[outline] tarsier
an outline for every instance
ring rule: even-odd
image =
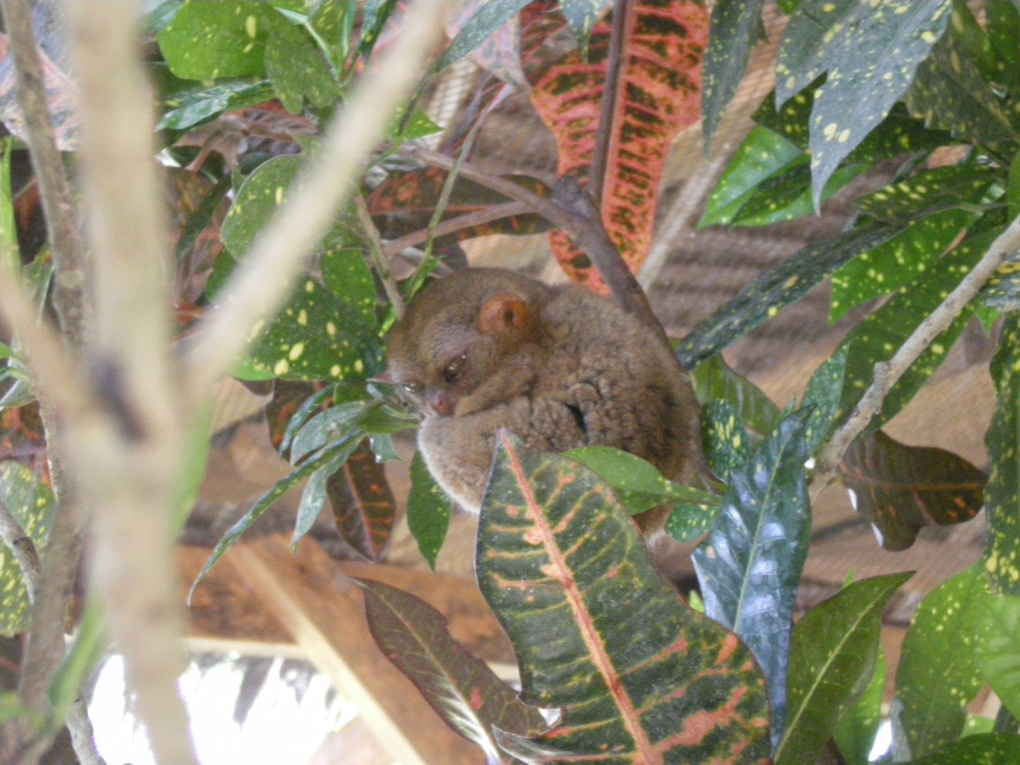
[[[529,448],[557,452],[585,446],[614,446],[650,461],[668,478],[685,480],[695,471],[699,452],[695,396],[664,341],[613,302],[576,285],[551,287],[510,271],[471,268],[425,286],[388,337],[388,368],[383,378],[401,386],[420,405],[425,416],[417,440],[427,466],[435,480],[463,509],[478,513],[492,461],[497,431],[505,427]],[[665,513],[652,510],[636,518],[648,538],[662,529]]]

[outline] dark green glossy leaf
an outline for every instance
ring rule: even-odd
[[[1020,11],[1013,0],[985,0],[984,5],[986,17],[986,31],[994,53],[993,61],[997,74],[996,80],[1006,85],[1014,98],[1018,95],[1020,80]]]
[[[800,406],[804,409],[811,409],[805,432],[805,445],[807,454],[811,455],[825,439],[837,414],[845,377],[847,349],[844,345],[815,370],[805,389]]]
[[[870,765],[870,753],[874,747],[877,735],[883,720],[882,707],[887,670],[885,655],[880,645],[872,678],[866,688],[842,716],[833,733],[840,752],[847,765]]]
[[[827,83],[817,91],[810,124],[809,146],[812,158],[813,194],[816,204],[828,179],[849,153],[883,120],[914,78],[914,72],[943,32],[949,18],[950,0],[878,0],[868,3],[834,3],[827,0],[805,0],[792,16],[782,38],[777,66],[777,102],[781,104],[825,73]]]
[[[956,23],[949,25],[949,30],[932,49],[930,57],[917,67],[916,77],[904,100],[911,114],[925,120],[926,125],[949,131],[956,138],[1001,149],[1012,144],[1014,150],[1018,135],[1015,128],[991,85],[982,74],[980,67],[968,52],[958,33]]]
[[[380,406],[378,402],[371,400],[358,400],[334,406],[311,417],[294,436],[290,449],[291,463],[296,464],[309,454],[322,448],[331,442],[347,438],[356,431],[361,435],[360,424],[369,411]]]
[[[692,375],[698,400],[704,404],[717,399],[725,399],[734,405],[742,423],[759,434],[765,435],[772,432],[780,417],[780,410],[763,391],[747,379],[733,370],[725,361],[720,354],[700,362],[693,370]]]
[[[218,82],[210,86],[202,86],[174,93],[164,103],[166,111],[157,125],[156,130],[172,129],[184,130],[225,112],[229,112],[264,102],[273,97],[273,89],[269,82],[261,78],[237,78]]]
[[[969,521],[981,510],[984,473],[957,455],[939,448],[904,445],[896,441],[879,429],[853,442],[839,466],[839,474],[843,482],[853,494],[855,509],[870,521],[877,537],[885,549],[895,551],[906,549],[912,545],[920,528],[931,525],[949,525]]]
[[[810,531],[810,507],[806,488],[804,431],[809,412],[797,411],[782,420],[772,435],[759,447],[746,467],[730,472],[728,491],[711,533],[692,555],[708,615],[733,630],[749,645],[762,667],[769,684],[774,740],[783,729],[787,706],[786,691],[787,662],[795,596],[806,557]]]
[[[763,182],[782,173],[790,168],[808,162],[804,152],[776,133],[766,128],[755,126],[750,131],[733,156],[719,180],[709,199],[698,227],[718,224],[725,225],[731,223],[738,212]]]
[[[435,70],[440,71],[449,65],[471,53],[498,29],[516,16],[520,10],[532,0],[489,0],[483,3],[478,3],[475,12],[459,31],[435,64]]]
[[[924,599],[916,612],[904,641],[896,678],[897,696],[902,705],[898,720],[911,752],[916,757],[925,756],[956,740],[963,729],[966,706],[981,687],[982,679],[972,646],[975,638],[980,639],[978,618],[982,593],[986,592],[987,587],[981,566],[975,566],[944,583]]]
[[[5,461],[0,463],[0,500],[35,546],[37,552],[41,554],[46,547],[50,531],[51,518],[55,502],[53,494],[49,487],[41,483],[32,471],[17,462]],[[0,540],[0,635],[9,637],[23,633],[27,628],[29,600],[20,566],[4,542]]]
[[[768,760],[767,699],[763,681],[748,649],[723,627],[686,607],[671,587],[655,573],[638,531],[609,488],[586,469],[559,455],[525,451],[508,435],[501,435],[481,512],[477,559],[479,586],[510,637],[519,662],[524,703],[563,710],[555,728],[539,738],[497,733],[499,746],[523,760],[605,758],[610,747],[615,762],[713,762],[762,764]]]
[[[359,443],[358,438],[347,438],[341,443],[336,444],[329,450],[335,455],[332,459],[310,475],[304,488],[296,514],[295,525],[291,540],[291,548],[296,550],[298,542],[309,532],[322,511],[326,498],[326,482],[345,463]]]
[[[368,324],[375,326],[377,297],[374,279],[370,268],[361,249],[356,248],[329,249],[320,257],[320,265],[324,284],[333,294],[358,311]]]
[[[1020,596],[1020,487],[1020,439],[1020,414],[1016,405],[1020,398],[1020,314],[1014,312],[1007,315],[1000,333],[999,348],[991,364],[991,373],[997,389],[997,405],[986,438],[990,469],[990,474],[985,489],[984,500],[988,523],[988,534],[984,562],[994,591]]]
[[[282,25],[272,31],[266,46],[264,61],[266,71],[277,97],[286,109],[293,114],[300,113],[306,98],[314,107],[325,107],[337,101],[341,94],[337,79],[328,61],[307,32],[291,25]]]
[[[549,727],[540,711],[521,702],[513,689],[497,677],[485,663],[474,656],[450,636],[444,616],[422,600],[381,582],[362,579],[356,580],[365,592],[365,605],[369,628],[376,642],[385,654],[418,689],[429,704],[454,730],[483,749],[488,763],[512,763],[512,758],[497,747],[493,728],[526,736],[536,735]]]
[[[996,169],[974,165],[957,165],[939,167],[923,170],[906,179],[855,200],[855,205],[867,215],[892,223],[906,223],[939,210],[973,206],[978,203],[993,185],[1002,180],[1002,172]]]
[[[731,101],[744,74],[751,51],[757,41],[757,36],[764,0],[753,0],[746,2],[739,0],[717,0],[711,11],[709,44],[704,54],[702,100],[703,128],[706,144],[710,144],[727,106]]]
[[[347,59],[352,47],[352,40],[357,6],[350,0],[320,0],[308,18],[308,22],[324,52],[329,58],[333,65],[339,68]]]
[[[830,309],[830,321],[834,322],[856,305],[892,292],[914,280],[951,246],[957,237],[977,216],[976,212],[959,209],[948,210],[911,221],[905,230],[883,244],[849,262],[833,275]]]
[[[976,650],[978,664],[985,680],[1006,707],[1015,717],[1020,711],[1020,622],[1020,597],[1009,595],[999,595],[988,592],[982,594],[980,607],[977,617],[980,623],[979,629],[983,639],[978,643]]]
[[[301,156],[286,155],[273,158],[263,163],[244,180],[225,219],[221,229],[221,237],[228,250],[241,259],[266,223],[277,211],[291,192],[291,187],[302,163]]]
[[[776,315],[784,308],[803,297],[810,289],[854,257],[875,247],[897,232],[896,228],[880,224],[870,224],[842,234],[829,241],[805,247],[777,266],[770,269],[741,291],[737,296],[695,327],[677,346],[677,356],[686,369],[713,355]]]
[[[451,512],[451,502],[429,473],[420,452],[416,452],[412,461],[410,474],[411,487],[407,503],[407,520],[410,531],[415,540],[422,555],[433,570],[448,530]]]
[[[967,737],[946,746],[932,755],[906,763],[905,765],[967,765],[1015,765],[1020,759],[1020,739],[1017,735],[995,734],[981,734]]]
[[[882,610],[895,592],[911,575],[894,574],[856,582],[811,610],[794,628],[790,645],[789,686],[789,710],[786,730],[775,754],[775,765],[814,765],[844,712],[867,686],[873,674],[880,643]]]
[[[733,218],[732,224],[743,226],[763,226],[792,220],[815,213],[811,190],[811,172],[806,162],[795,165],[780,175],[763,182],[755,192],[750,195]],[[834,194],[868,168],[861,164],[850,164],[838,169],[827,179],[818,204],[823,204]]]
[[[714,474],[727,481],[732,471],[745,465],[750,458],[754,445],[754,441],[748,432],[738,411],[731,400],[723,399],[716,399],[705,405],[701,412],[701,426],[703,447],[708,465]]]
[[[176,76],[184,79],[201,80],[258,75],[264,74],[263,61],[266,41],[273,30],[288,24],[269,4],[263,2],[224,0],[220,2],[186,2],[156,38],[164,58]]]

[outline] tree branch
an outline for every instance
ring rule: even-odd
[[[614,117],[622,97],[621,88],[622,74],[625,67],[624,49],[633,27],[632,0],[618,0],[613,6],[613,23],[607,60],[604,86],[594,152],[589,171],[589,193],[593,199],[601,203],[615,133]]]
[[[390,255],[382,243],[378,229],[371,217],[367,204],[363,195],[359,192],[354,198],[357,217],[369,239],[370,248],[370,256],[382,285],[397,318],[403,317],[405,307],[403,298],[393,279],[392,275],[384,255]]]
[[[490,205],[476,211],[443,221],[435,226],[431,233],[436,238],[501,219],[532,212],[532,208],[527,204],[515,201],[502,204]],[[429,238],[430,229],[424,228],[400,238],[382,243],[381,250],[384,255],[392,257],[407,248],[423,243]]]
[[[992,244],[979,262],[946,298],[916,329],[889,361],[875,365],[873,382],[864,394],[850,417],[818,452],[815,471],[812,481],[812,493],[816,495],[825,488],[850,445],[878,413],[888,392],[938,335],[949,326],[994,274],[1000,265],[1020,248],[1020,215]]]
[[[357,179],[370,153],[400,104],[414,88],[429,50],[438,37],[440,12],[446,4],[431,0],[420,0],[409,10],[401,37],[388,47],[385,54],[371,64],[326,132],[321,145],[293,186],[293,193],[274,219],[264,228],[245,257],[246,264],[225,287],[220,305],[208,314],[194,334],[185,358],[192,397],[201,396],[223,374],[249,341],[251,330],[261,318],[273,315],[285,300],[301,268],[329,224],[337,208],[355,191]]]
[[[17,562],[22,573],[28,595],[31,602],[35,601],[38,593],[41,574],[40,560],[34,543],[11,512],[4,501],[0,498],[0,538],[6,545]]]

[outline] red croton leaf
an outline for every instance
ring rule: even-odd
[[[532,103],[555,135],[559,151],[558,174],[585,178],[594,153],[601,105],[605,98],[612,98],[615,104],[601,203],[602,218],[610,237],[634,272],[643,262],[650,246],[660,178],[668,149],[677,133],[700,117],[701,63],[708,32],[708,16],[704,4],[690,0],[644,0],[631,4],[627,36],[621,60],[622,66],[616,93],[604,93],[611,26],[607,19],[597,24],[592,34],[587,62],[576,51],[545,72],[533,85]],[[607,290],[585,255],[574,246],[563,232],[553,232],[550,236],[556,257],[573,280],[587,283],[595,292]]]
[[[395,500],[386,478],[383,465],[377,462],[367,440],[362,443],[339,471],[327,479],[327,494],[333,509],[334,519],[342,538],[368,560],[375,561],[379,560],[390,535],[394,521],[396,509]]]

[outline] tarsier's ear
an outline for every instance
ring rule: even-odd
[[[520,296],[507,292],[495,294],[486,300],[481,307],[478,320],[481,331],[487,334],[500,334],[518,332],[522,331],[527,327],[529,319],[529,310],[526,302]]]

